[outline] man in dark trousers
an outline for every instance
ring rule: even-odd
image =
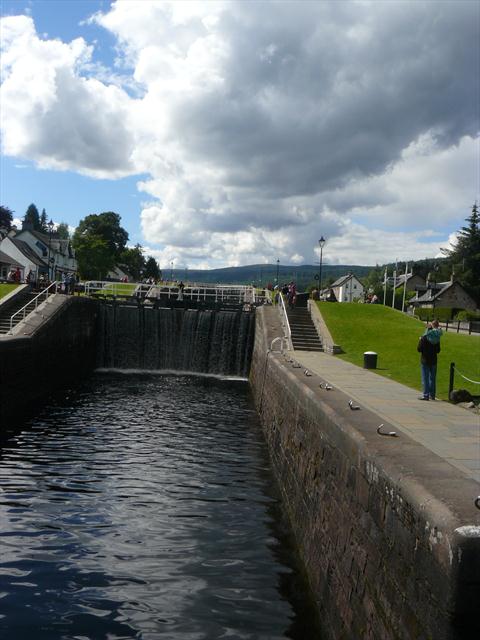
[[[434,323],[428,325],[426,331],[420,338],[417,347],[417,351],[421,353],[421,374],[423,390],[423,395],[419,399],[428,401],[430,399],[435,401],[436,389],[437,355],[440,351],[440,343],[441,329],[438,328],[438,322],[434,320]]]

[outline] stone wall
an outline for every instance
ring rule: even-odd
[[[473,502],[479,486],[430,451],[403,435],[398,438],[380,437],[372,426],[380,424],[379,417],[366,411],[352,413],[348,408],[347,397],[338,390],[332,393],[319,390],[317,377],[306,377],[301,369],[293,369],[285,355],[267,351],[272,339],[282,333],[275,310],[265,308],[257,311],[256,335],[251,374],[251,385],[269,448],[272,463],[310,582],[326,637],[330,639],[453,639],[480,637],[477,616],[480,588],[480,533],[478,512]]]
[[[95,358],[95,328],[97,309],[97,302],[84,298],[55,295],[42,305],[37,312],[29,317],[26,323],[18,326],[13,336],[2,336],[0,340],[0,430],[8,428],[43,404],[50,395],[74,383],[93,369]]]

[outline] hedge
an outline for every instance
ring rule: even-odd
[[[444,322],[452,320],[453,316],[454,309],[450,308],[435,307],[435,309],[431,308],[415,308],[414,315],[423,321],[429,321],[435,318],[442,322]]]

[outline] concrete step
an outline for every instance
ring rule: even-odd
[[[292,342],[294,349],[319,352],[323,351],[322,345],[308,310],[309,309],[296,309],[288,310],[287,315],[290,326]]]
[[[318,337],[311,337],[309,338],[292,336],[292,341],[293,347],[298,349],[309,348],[318,348],[319,350],[323,350],[321,342]]]

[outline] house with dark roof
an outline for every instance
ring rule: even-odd
[[[19,269],[22,275],[23,270],[23,266],[6,253],[0,250],[0,281],[6,281],[8,278],[8,274],[13,270]]]
[[[20,280],[24,281],[29,272],[33,272],[37,278],[43,273],[46,277],[48,270],[47,262],[38,256],[25,241],[20,240],[14,235],[9,235],[0,242],[0,251],[7,256],[10,261],[20,268]]]
[[[465,310],[478,311],[478,303],[473,299],[459,282],[455,280],[453,274],[450,281],[441,283],[435,283],[428,281],[423,285],[416,286],[417,295],[409,301],[409,306],[414,309],[417,308],[450,308],[456,311],[461,310]]]
[[[338,302],[355,302],[364,300],[364,288],[361,282],[356,277],[354,274],[350,273],[339,278],[331,285],[329,289],[333,294]]]
[[[411,273],[397,275],[395,282],[395,290],[403,290],[406,280],[406,291],[415,291],[417,286],[420,286],[424,284],[423,278],[417,274]],[[389,284],[394,285],[393,278],[389,277]]]
[[[56,280],[60,278],[62,273],[74,273],[77,269],[77,263],[70,239],[59,238],[53,234],[42,233],[33,229],[31,225],[24,224],[22,230],[15,233],[11,233],[1,242],[0,247],[6,254],[14,258],[24,266],[26,276],[31,269],[38,277],[43,273],[49,280]]]

